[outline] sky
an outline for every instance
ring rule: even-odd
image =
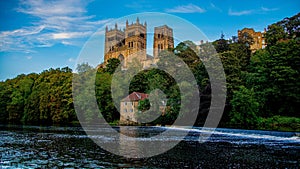
[[[0,18],[2,22],[0,25],[0,81],[13,78],[20,74],[39,73],[50,68],[60,68],[68,66],[74,70],[76,66],[79,56],[86,52],[82,49],[97,35],[104,37],[104,29],[106,25],[112,26],[117,22],[121,28],[125,23],[124,18],[129,20],[129,22],[135,22],[135,19],[138,15],[141,22],[147,22],[147,29],[151,32],[154,26],[161,26],[156,24],[161,24],[165,22],[177,28],[182,28],[188,24],[193,25],[202,32],[203,36],[192,34],[189,30],[183,29],[174,29],[174,36],[179,37],[180,40],[187,40],[186,38],[193,37],[195,42],[205,39],[212,41],[220,38],[222,32],[227,39],[237,35],[237,31],[247,27],[253,28],[257,31],[262,31],[269,25],[281,20],[286,17],[290,17],[300,12],[300,1],[288,0],[260,1],[256,0],[250,1],[225,0],[221,1],[205,0],[149,0],[111,0],[107,1],[99,0],[26,0],[11,0],[9,1],[0,1]],[[98,40],[94,46],[100,48],[99,51],[92,51],[94,55],[100,55],[103,59],[103,42],[99,42],[99,46],[97,46]],[[180,21],[172,23],[168,18],[168,14],[171,18],[178,17]],[[162,17],[150,17],[156,15],[160,12]],[[150,40],[146,45],[151,45],[151,37]]]

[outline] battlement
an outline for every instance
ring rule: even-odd
[[[124,68],[126,68],[127,63],[131,62],[133,58],[137,58],[144,66],[144,67],[150,64],[153,64],[146,53],[147,39],[147,24],[145,21],[142,25],[138,17],[135,23],[129,24],[127,19],[126,22],[126,26],[122,29],[118,28],[118,24],[116,23],[114,28],[110,28],[106,27],[105,36],[105,57],[104,59],[105,65],[110,58],[117,58],[121,60]],[[172,48],[174,47],[173,36],[173,32],[172,28],[171,28],[166,25],[162,25],[164,26],[155,27],[154,45],[153,48],[155,51],[154,56],[158,56],[159,52],[165,49]]]
[[[140,27],[145,29],[147,28],[147,24],[145,21],[144,24],[140,23],[139,18],[137,18],[135,23],[132,22],[130,25],[128,22],[128,20],[126,20],[126,25],[125,29],[124,27],[122,31],[121,27],[119,30],[118,28],[118,24],[116,23],[114,28],[108,28],[108,26],[106,26],[106,33],[111,33],[109,32],[116,33],[114,32],[125,33],[126,31],[126,29],[134,28],[136,27]]]

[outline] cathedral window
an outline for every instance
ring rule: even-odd
[[[116,39],[117,41],[121,41],[122,39],[122,38],[117,36]]]
[[[128,35],[128,37],[134,36],[135,34],[135,32],[129,32]]]
[[[108,41],[112,41],[116,38],[113,37],[110,37],[109,36]]]

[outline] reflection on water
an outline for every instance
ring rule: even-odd
[[[212,167],[216,168],[223,167],[242,168],[246,167],[263,168],[281,168],[285,167],[290,168],[297,168],[300,164],[300,138],[293,135],[296,133],[286,132],[251,131],[245,130],[218,129],[206,143],[199,143],[200,128],[189,129],[189,135],[174,148],[160,155],[149,158],[137,159],[132,159],[118,156],[110,153],[102,149],[96,144],[78,127],[45,127],[25,126],[27,127],[13,126],[10,127],[0,126],[0,151],[1,157],[0,164],[0,168],[9,168],[13,167],[26,168],[205,168]],[[125,127],[116,128],[116,130],[128,136],[137,136],[139,140],[150,144],[154,144],[157,149],[172,142],[177,141],[179,133],[186,129],[178,129],[172,128],[172,134],[166,138],[158,139],[151,137],[160,133],[166,130],[166,128],[158,127],[131,127],[130,129]],[[131,155],[152,150],[142,150],[136,140],[125,137],[119,140],[119,151],[124,151]],[[108,144],[117,140],[111,137],[94,135],[94,137]],[[202,130],[201,133],[204,134],[210,130]]]
[[[138,133],[137,130],[133,130],[132,128],[124,126],[120,126],[119,130],[120,134],[119,145],[119,154],[124,154],[127,156],[136,157],[140,156],[138,155],[144,152],[139,148],[139,142],[138,142],[134,139],[128,139],[128,137],[134,137],[134,138],[138,137]],[[129,148],[130,146],[130,150]]]

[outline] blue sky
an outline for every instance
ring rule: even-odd
[[[0,80],[16,77],[19,74],[23,73],[27,74],[33,72],[39,73],[45,69],[69,66],[73,69],[79,54],[84,44],[99,28],[103,28],[105,24],[110,24],[114,23],[115,19],[129,15],[144,12],[160,12],[175,15],[188,21],[200,29],[210,41],[218,39],[222,31],[227,39],[237,34],[237,30],[246,27],[252,27],[257,31],[261,31],[268,25],[287,17],[293,16],[299,12],[300,1],[292,1],[288,0],[282,1],[218,1],[193,0],[189,1],[185,0],[159,0],[161,1],[154,0],[150,1],[144,0],[139,1],[133,0],[112,0],[108,1],[96,0],[67,0],[57,1],[35,0],[22,1],[16,0],[0,1],[0,16],[2,23],[0,27]],[[147,19],[139,17],[142,22]],[[98,55],[104,55],[100,51]],[[147,29],[151,29],[149,25]]]

